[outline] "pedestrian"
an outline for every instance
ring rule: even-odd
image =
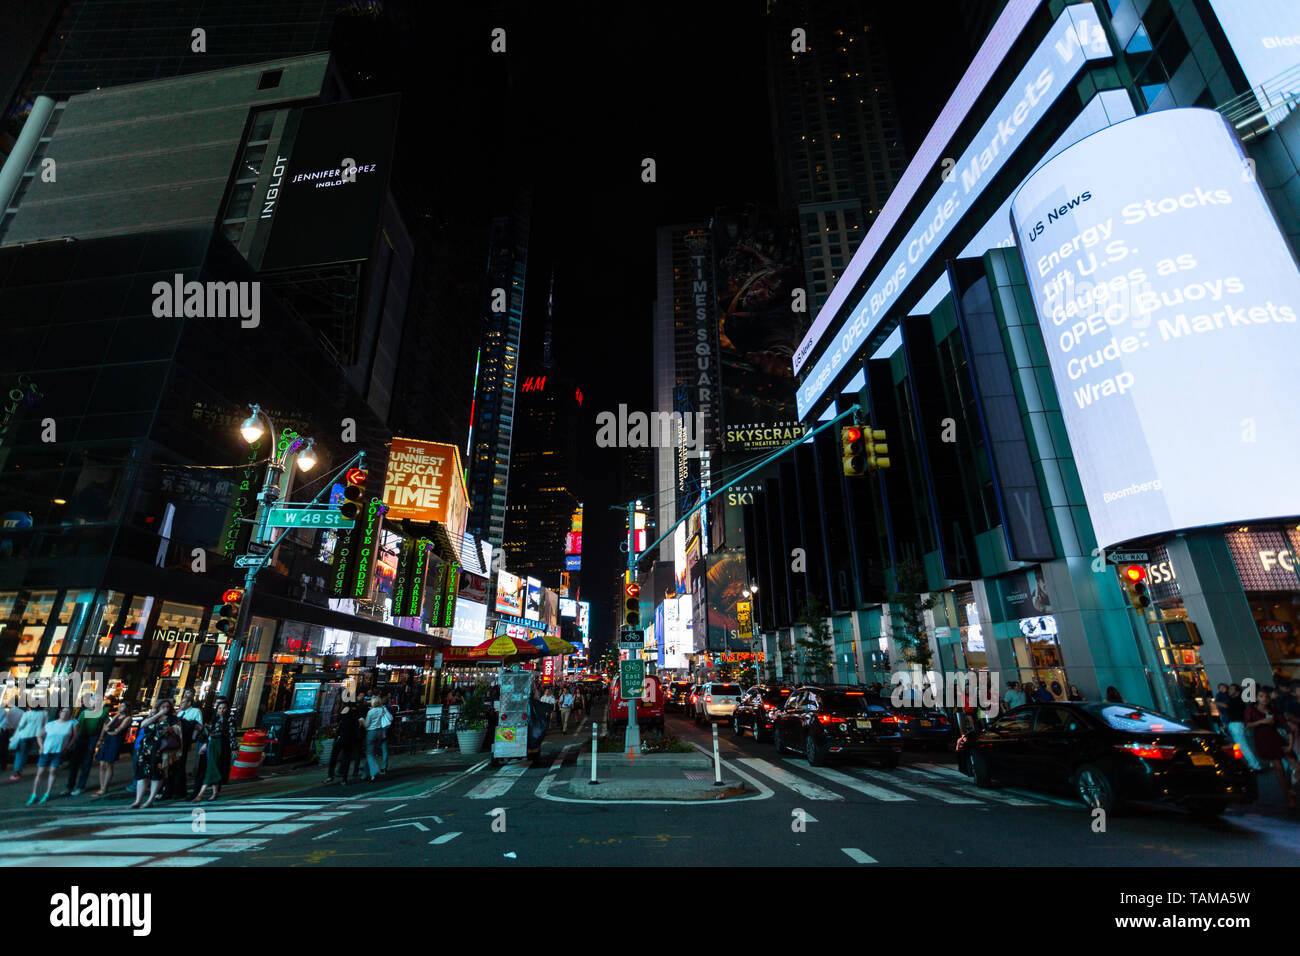
[[[1085,698],[1079,690],[1076,685],[1070,684],[1068,692],[1068,700],[1076,702],[1081,702],[1085,700]]]
[[[1056,698],[1045,682],[1040,682],[1037,689],[1032,695],[1032,699],[1038,703],[1052,703]],[[1053,682],[1056,688],[1060,687],[1059,683]]]
[[[1267,766],[1271,764],[1277,774],[1290,809],[1296,809],[1296,795],[1291,782],[1291,772],[1300,773],[1300,763],[1291,751],[1283,717],[1276,710],[1272,701],[1271,688],[1261,687],[1258,691],[1258,700],[1253,704],[1247,705],[1244,716],[1246,727],[1253,730],[1253,740],[1256,757]]]
[[[174,759],[179,754],[181,746],[181,732],[171,699],[165,699],[156,703],[151,715],[139,724],[134,773],[136,793],[131,809],[149,808],[158,797],[158,793]],[[149,784],[149,797],[143,803],[146,780]]]
[[[37,802],[38,790],[43,772],[48,770],[45,792],[38,798],[43,805],[48,799],[52,789],[57,769],[74,744],[77,731],[77,726],[70,707],[64,707],[59,710],[57,719],[44,725],[38,737],[38,754],[37,769],[31,794],[27,802],[28,806]]]
[[[23,709],[15,705],[6,705],[3,716],[0,716],[0,754],[8,754],[10,741],[22,718],[23,714]]]
[[[191,689],[185,689],[176,713],[181,731],[182,747],[179,755],[173,764],[168,779],[166,795],[179,798],[186,796],[190,789],[188,785],[188,760],[195,737],[204,727],[203,712],[195,705],[195,692]]]
[[[366,736],[365,743],[365,753],[369,774],[368,780],[375,781],[381,774],[380,753],[384,732],[391,723],[392,717],[380,698],[376,696],[371,698],[371,707],[365,719]]]
[[[27,759],[28,742],[37,739],[44,728],[47,717],[45,709],[28,705],[10,739],[10,748],[14,754],[14,768],[10,781],[18,781],[21,776],[21,770]]]
[[[228,780],[232,756],[236,745],[236,731],[230,715],[228,702],[225,697],[218,697],[215,703],[214,716],[207,726],[200,726],[197,739],[201,741],[200,753],[206,756],[204,775],[197,792],[191,802],[196,804],[202,801],[204,792],[208,787],[212,787],[212,795],[208,798],[209,802],[218,798],[223,783]]]
[[[1124,703],[1123,698],[1119,690],[1112,685],[1107,687],[1105,694],[1105,701],[1112,703]]]
[[[94,759],[94,751],[106,719],[106,713],[101,701],[97,702],[94,694],[83,695],[80,707],[74,719],[77,724],[77,733],[68,762],[69,768],[64,796],[77,796],[84,792]]]
[[[103,728],[93,757],[98,764],[99,788],[91,799],[104,797],[112,783],[115,762],[118,758],[131,726],[133,711],[131,703],[123,702],[119,707],[116,714]]]
[[[1228,698],[1221,710],[1222,715],[1228,735],[1240,748],[1247,764],[1253,771],[1260,772],[1267,769],[1256,754],[1253,743],[1253,733],[1246,728],[1246,717],[1247,705],[1241,696],[1241,687],[1235,683],[1228,686]]]
[[[341,785],[347,785],[349,765],[356,763],[361,741],[363,716],[360,706],[353,702],[345,702],[340,712],[338,727],[328,769],[327,783],[334,783],[336,764],[341,764]]]
[[[1018,681],[1009,681],[1007,685],[1007,689],[1004,697],[1005,705],[1008,710],[1012,710],[1025,704],[1025,695]]]
[[[1217,692],[1213,699],[1220,726],[1220,732],[1227,734],[1227,713],[1230,697],[1228,684],[1220,682],[1217,686]]]
[[[561,733],[567,733],[569,721],[573,710],[575,698],[572,689],[566,687],[560,696]]]
[[[1292,683],[1290,689],[1291,693],[1284,698],[1285,707],[1283,711],[1290,736],[1293,753],[1300,757],[1300,680]]]
[[[388,740],[391,728],[395,727],[399,710],[395,703],[390,702],[386,695],[381,699],[390,716],[388,724],[384,726],[381,741],[382,762],[380,775],[386,775],[389,767],[389,753]]]

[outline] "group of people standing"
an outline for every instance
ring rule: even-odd
[[[335,783],[336,769],[340,769],[341,785],[347,785],[349,767],[353,768],[353,776],[372,782],[388,772],[388,737],[397,712],[397,705],[383,696],[377,695],[368,699],[368,710],[363,704],[353,701],[345,701],[341,707],[328,769],[327,783]],[[369,775],[361,777],[361,760],[364,755]]]
[[[1300,681],[1294,681],[1285,687],[1261,686],[1256,688],[1254,701],[1246,702],[1240,685],[1219,683],[1215,703],[1223,729],[1240,748],[1248,765],[1258,773],[1266,773],[1271,767],[1276,773],[1290,808],[1294,809],[1297,804],[1296,790],[1300,785]]]
[[[31,748],[36,750],[36,771],[28,804],[46,803],[54,791],[58,769],[68,767],[64,797],[76,797],[86,790],[91,770],[97,766],[98,787],[91,799],[106,797],[113,782],[115,766],[131,737],[136,711],[131,702],[120,702],[110,717],[108,707],[91,695],[84,695],[78,708],[62,707],[52,721],[44,706],[8,707],[0,721],[0,752],[6,750],[14,756],[10,782],[19,782]],[[157,700],[135,729],[132,765],[136,799],[131,808],[146,808],[162,797],[181,798],[189,794],[188,757],[193,749],[198,753],[192,802],[198,803],[210,789],[209,800],[216,798],[229,773],[236,742],[236,731],[226,698],[218,696],[207,718],[195,703],[193,690],[185,690],[178,706],[170,699]]]

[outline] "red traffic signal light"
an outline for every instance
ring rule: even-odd
[[[344,501],[340,507],[340,512],[345,519],[355,520],[360,512],[365,493],[365,484],[367,480],[367,472],[361,468],[350,468],[345,474],[345,485],[343,493]]]
[[[626,585],[625,590],[628,595],[634,597],[639,595],[641,589],[635,581]]]
[[[842,458],[843,472],[846,476],[859,476],[865,473],[867,466],[866,447],[863,437],[862,429],[855,426],[843,426],[841,430]]]
[[[1129,581],[1134,583],[1142,581],[1146,578],[1147,574],[1146,570],[1140,565],[1129,565],[1124,568],[1123,573],[1124,577]]]
[[[215,630],[227,636],[233,636],[238,624],[242,602],[245,592],[243,588],[231,588],[222,593],[222,605],[218,612],[218,618],[214,625]]]

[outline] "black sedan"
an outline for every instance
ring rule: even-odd
[[[668,710],[685,712],[691,710],[690,697],[692,683],[688,681],[674,681],[666,685],[665,692],[665,706]]]
[[[920,748],[931,747],[950,749],[955,737],[955,729],[949,717],[937,709],[921,707],[894,707],[893,710],[899,721],[899,728],[905,744],[914,745]]]
[[[1218,734],[1190,727],[1157,712],[1127,703],[1059,703],[1020,707],[995,719],[988,727],[963,737],[958,743],[959,766],[983,788],[1000,781],[1071,792],[1089,806],[1109,811],[1127,800],[1177,802],[1203,814],[1220,814],[1229,803],[1250,803],[1256,798],[1257,784],[1238,747]]]
[[[902,749],[902,738],[899,732],[897,718],[882,702],[870,697],[859,687],[840,685],[805,685],[792,692],[782,709],[774,712],[773,738],[778,754],[789,749],[802,752],[811,766],[819,766],[832,757],[865,757],[879,759],[885,768],[897,767]]]
[[[745,692],[732,715],[732,724],[735,735],[741,737],[747,731],[752,733],[756,741],[761,741],[770,737],[774,724],[774,714],[783,707],[792,690],[790,685],[783,686],[776,684],[758,684]]]

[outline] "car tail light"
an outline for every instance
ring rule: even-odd
[[[937,723],[942,726],[946,726],[948,722],[946,717],[941,716],[936,718]]]
[[[1230,749],[1233,758],[1240,760],[1245,760],[1244,753],[1240,745],[1241,744],[1233,743]]]
[[[1170,744],[1148,744],[1137,742],[1133,742],[1117,746],[1138,757],[1146,759],[1171,759],[1177,753],[1177,748]]]
[[[896,724],[899,722],[897,717],[890,715],[879,719],[882,724]]]
[[[763,709],[768,710],[775,710],[775,705],[766,702],[762,704]]]
[[[712,695],[706,695],[705,698],[705,702],[707,703],[712,701]]]
[[[845,719],[837,716],[819,715],[818,718],[819,722],[826,724],[841,724],[845,723]]]
[[[899,715],[896,720],[904,724],[909,724],[913,718],[905,715]]]

